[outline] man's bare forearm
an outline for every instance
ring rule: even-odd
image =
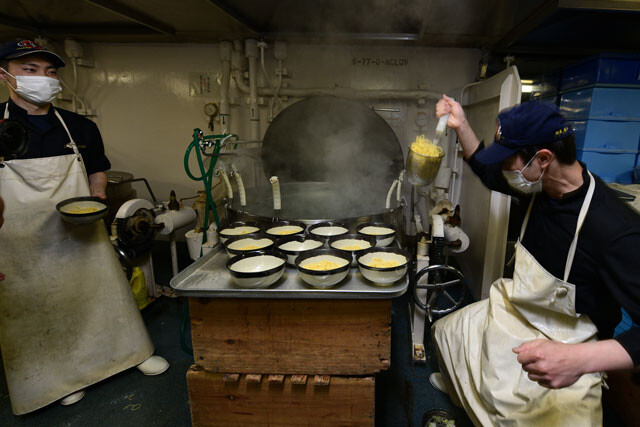
[[[106,195],[107,177],[105,172],[97,172],[88,176],[90,188],[91,195],[95,197],[99,197],[106,200]]]

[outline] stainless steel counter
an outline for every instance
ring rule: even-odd
[[[226,267],[226,263],[229,257],[220,243],[212,252],[202,257],[170,280],[170,286],[180,295],[192,297],[236,298],[309,299],[385,299],[397,297],[405,293],[408,288],[408,275],[399,281],[389,286],[378,286],[364,278],[357,267],[352,267],[350,273],[343,281],[332,287],[325,289],[315,288],[307,284],[299,277],[297,269],[286,264],[284,275],[268,289],[247,289],[236,286]]]

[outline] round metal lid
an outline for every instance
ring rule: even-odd
[[[403,156],[401,147],[395,134],[389,125],[376,113],[359,102],[331,96],[309,97],[288,107],[277,116],[268,128],[263,139],[262,150],[263,167],[267,177],[276,175],[282,182],[343,182],[355,186],[390,185],[403,169]]]

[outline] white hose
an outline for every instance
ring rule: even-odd
[[[229,199],[233,199],[233,190],[228,176],[225,169],[221,168],[219,169],[218,170],[218,174],[223,177],[222,178],[224,183],[227,190],[227,196]]]
[[[398,180],[397,193],[396,197],[397,203],[400,203],[401,201],[402,189],[402,184],[404,180],[405,171],[403,169],[400,174]]]
[[[386,199],[386,209],[390,209],[391,205],[391,198],[395,188],[396,188],[397,185],[398,187],[399,181],[398,179],[395,179],[392,184],[388,192]]]
[[[279,180],[277,176],[273,176],[270,178],[270,182],[272,185],[273,196],[274,210],[276,210],[277,211],[281,209],[281,197]]]
[[[245,205],[246,207],[246,194],[242,178],[239,171],[236,169],[234,165],[232,165],[233,175],[236,180],[240,201],[240,205],[244,207]]]

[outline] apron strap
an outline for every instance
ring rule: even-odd
[[[66,132],[69,138],[69,143],[64,146],[67,148],[71,148],[80,161],[81,156],[68,128],[57,110],[53,106],[49,107],[54,109],[54,113],[62,125]],[[7,101],[5,108],[4,115],[4,119],[9,119],[9,102]]]
[[[567,282],[570,273],[576,250],[579,233],[584,223],[585,218],[592,200],[595,188],[595,180],[591,173],[587,171],[590,180],[587,193],[579,214],[575,234],[569,250],[568,256],[565,267],[564,277],[564,281]]]
[[[522,241],[525,233],[532,208],[536,195],[537,194],[533,194],[521,227],[521,232],[518,241]]]
[[[70,141],[69,143],[64,146],[67,148],[71,148],[74,152],[80,161],[81,157],[79,151],[71,135],[71,134],[62,118],[58,111],[52,106],[53,107],[50,107],[54,109],[54,113],[60,122],[67,133],[68,136]]]

